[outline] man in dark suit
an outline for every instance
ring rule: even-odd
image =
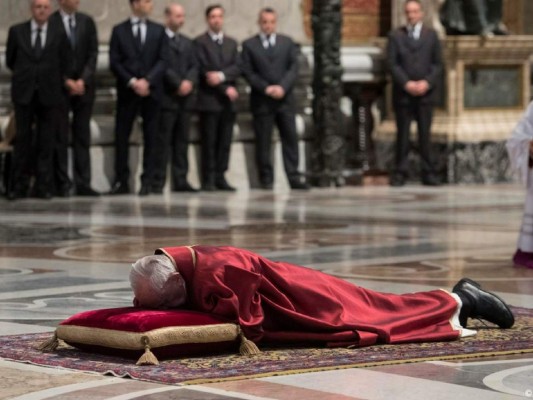
[[[274,176],[272,164],[271,146],[273,130],[275,123],[279,130],[282,148],[284,166],[291,188],[296,189],[309,189],[298,171],[299,156],[298,151],[298,141],[296,128],[293,90],[298,74],[298,49],[295,43],[289,37],[276,33],[277,19],[277,14],[272,8],[265,8],[260,12],[258,22],[260,29],[260,33],[245,41],[242,50],[242,65],[243,73],[251,87],[250,105],[253,116],[253,123],[256,139],[256,158],[261,186],[265,189],[272,189]]]
[[[198,79],[198,69],[192,41],[179,32],[185,21],[185,10],[180,4],[171,3],[165,8],[166,24],[166,34],[168,38],[168,61],[163,80],[163,91],[161,115],[156,140],[157,167],[155,172],[153,193],[162,193],[165,183],[169,154],[171,154],[171,166],[172,190],[182,192],[197,192],[187,181],[188,165],[188,149],[190,118],[190,112],[193,100],[193,91]]]
[[[10,199],[27,197],[29,193],[31,176],[36,175],[33,187],[33,195],[39,198],[48,199],[52,197],[51,188],[53,171],[52,160],[56,134],[55,129],[58,125],[60,110],[66,100],[63,88],[65,84],[64,76],[69,72],[70,56],[68,40],[64,32],[48,22],[51,11],[50,0],[32,0],[30,4],[32,19],[28,21],[11,27],[9,31],[6,49],[6,64],[12,70],[11,97],[14,104],[17,131],[14,145],[11,186],[8,195]]]
[[[109,194],[124,194],[129,193],[129,178],[130,172],[128,163],[129,139],[137,113],[140,111],[143,121],[143,138],[144,142],[143,163],[143,171],[139,195],[144,196],[149,194],[152,190],[154,169],[155,165],[154,142],[158,126],[162,81],[162,77],[165,70],[167,41],[164,27],[147,19],[153,8],[153,0],[129,0],[133,15],[127,20],[113,28],[110,44],[110,67],[117,79],[117,106],[115,132],[115,181]]]
[[[417,122],[422,175],[421,180],[424,185],[437,186],[439,182],[435,175],[434,168],[430,153],[430,131],[432,119],[435,88],[439,82],[442,69],[441,46],[436,32],[423,24],[423,9],[419,0],[408,0],[405,4],[405,12],[408,24],[389,33],[388,51],[388,60],[393,81],[393,102],[396,116],[397,130],[396,157],[396,167],[391,179],[391,186],[403,186],[408,172],[409,133],[412,120]]]
[[[196,54],[198,59],[200,75],[197,105],[200,117],[200,126],[202,141],[202,189],[206,191],[220,190],[231,191],[235,190],[226,180],[224,175],[228,168],[233,129],[236,116],[235,102],[238,98],[238,93],[235,86],[236,80],[241,73],[238,63],[238,53],[237,42],[223,33],[224,11],[223,7],[217,4],[207,7],[205,14],[208,27],[208,31],[195,39]]]
[[[68,196],[71,184],[68,175],[68,147],[69,125],[69,111],[72,111],[72,123],[71,127],[74,167],[74,180],[76,194],[82,196],[99,196],[98,192],[91,188],[90,133],[90,121],[95,98],[95,76],[98,53],[98,42],[96,26],[92,17],[78,11],[80,0],[59,0],[59,10],[51,16],[50,22],[58,25],[68,37],[72,51],[72,72],[67,76],[66,84],[68,95],[68,101],[65,105],[59,138],[56,144],[56,161],[55,168],[56,188],[58,195]]]

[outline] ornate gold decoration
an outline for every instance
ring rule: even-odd
[[[126,350],[144,350],[146,341],[148,339],[151,348],[154,348],[191,343],[205,343],[220,342],[236,340],[240,332],[239,326],[234,324],[218,324],[214,325],[177,327],[167,327],[146,332],[127,332],[115,330],[77,326],[61,325],[57,328],[56,333],[57,338],[66,342],[86,344]]]

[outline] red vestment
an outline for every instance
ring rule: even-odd
[[[447,292],[440,290],[399,295],[381,293],[359,287],[348,282],[319,271],[287,263],[272,261],[249,251],[231,247],[193,246],[158,249],[155,254],[166,254],[173,260],[187,284],[188,296],[188,306],[196,310],[224,317],[239,324],[247,338],[254,341],[287,342],[323,342],[333,346],[356,345],[363,346],[378,343],[396,343],[456,340],[461,332],[452,328],[451,319],[457,310],[458,302]]]

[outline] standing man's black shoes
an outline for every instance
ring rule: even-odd
[[[264,190],[273,190],[273,184],[274,183],[265,181],[266,182],[261,182],[260,187]]]
[[[503,300],[494,294],[483,290],[478,282],[465,278],[459,281],[453,288],[452,292],[457,294],[463,303],[461,309],[459,318],[461,326],[466,327],[468,318],[477,318],[482,319],[497,325],[504,330],[512,327],[514,323],[514,317],[510,309]]]
[[[130,193],[129,186],[128,184],[123,182],[118,181],[113,184],[113,185],[109,193],[111,195],[119,195],[128,194]]]
[[[52,199],[53,195],[52,194],[49,190],[41,189],[37,189],[35,190],[34,190],[31,196],[31,197],[44,200],[48,200]]]
[[[440,186],[443,184],[442,183],[435,175],[429,174],[431,175],[424,176],[421,181],[424,186]]]
[[[28,198],[28,190],[25,190],[16,189],[8,191],[6,198],[11,201],[17,200],[20,199]]]
[[[231,192],[236,191],[236,188],[235,188],[228,184],[228,182],[224,179],[226,178],[219,178],[215,181],[215,185],[216,189],[223,191],[229,191]]]
[[[150,186],[146,185],[142,185],[140,190],[138,194],[140,196],[147,196],[151,193],[151,189]]]
[[[402,174],[398,173],[395,173],[391,176],[390,181],[390,186],[393,187],[401,187],[405,185],[405,178]]]
[[[303,190],[305,191],[310,189],[310,187],[307,183],[300,181],[292,181],[294,182],[290,182],[290,188],[294,190]]]
[[[212,192],[216,191],[217,188],[215,187],[214,183],[204,183],[201,188],[201,191],[208,192]]]
[[[289,185],[291,189],[296,190],[309,190],[310,188],[309,184],[307,184],[307,183],[304,176],[298,175],[293,176],[289,177]]]
[[[72,193],[72,189],[71,185],[61,185],[60,187],[55,190],[55,195],[56,197],[65,198],[71,197]]]
[[[175,184],[174,188],[171,190],[174,192],[184,192],[195,193],[199,191],[199,190],[191,186],[187,181],[183,181],[178,184]]]
[[[99,197],[100,193],[90,187],[90,186],[79,185],[77,186],[76,187],[76,194],[77,196],[94,197]]]

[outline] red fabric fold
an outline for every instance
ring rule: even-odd
[[[190,305],[197,310],[223,317],[240,324],[246,336],[252,341],[314,341],[319,340],[332,345],[336,342],[353,343],[361,346],[382,343],[424,342],[453,340],[459,338],[460,332],[452,328],[450,321],[457,308],[457,303],[449,293],[439,290],[401,295],[381,293],[359,287],[341,279],[307,268],[287,263],[272,261],[246,250],[230,247],[194,246],[196,264],[192,266],[193,258],[188,248],[180,247],[159,250],[173,257],[188,285]]]
[[[124,308],[117,308],[96,310],[83,312],[76,314],[60,323],[60,325],[71,326],[77,326],[121,331],[128,332],[140,333],[162,328],[170,327],[201,326],[228,323],[227,319],[190,310],[164,310],[144,309],[132,307],[126,307]]]

